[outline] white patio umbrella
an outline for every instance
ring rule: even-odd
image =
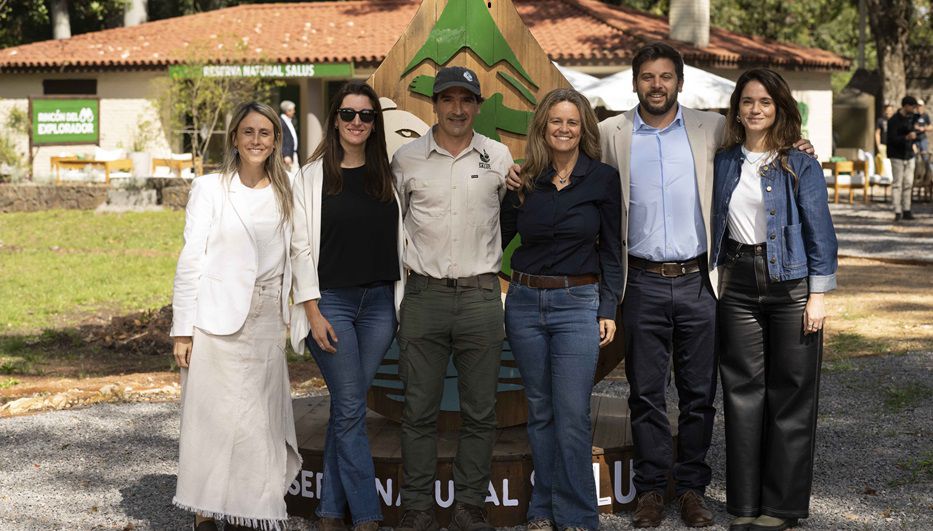
[[[570,83],[574,89],[580,92],[585,88],[601,80],[597,77],[570,69],[554,62],[555,66],[560,72]]]
[[[734,82],[698,68],[685,65],[683,91],[678,94],[678,102],[690,108],[703,109],[725,108],[729,106],[729,99],[735,87]],[[638,105],[638,98],[632,87],[632,68],[625,69],[584,88],[580,91],[586,95],[594,107],[601,105],[612,111],[626,111]]]

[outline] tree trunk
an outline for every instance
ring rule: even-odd
[[[906,77],[905,60],[911,19],[913,18],[913,2],[909,0],[866,0],[871,30],[875,40],[879,72],[881,77],[882,93],[878,95],[884,102],[899,107],[901,100],[906,93]]]
[[[51,0],[51,19],[54,39],[66,39],[71,37],[71,30],[69,13],[68,8],[68,0]]]
[[[127,0],[124,15],[124,26],[126,27],[138,25],[147,21],[147,0]]]

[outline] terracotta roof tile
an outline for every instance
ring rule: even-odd
[[[417,0],[366,0],[362,1],[291,4],[251,4],[156,21],[128,28],[118,28],[77,35],[65,40],[43,41],[0,50],[0,71],[164,68],[168,65],[197,61],[217,63],[258,62],[349,62],[369,66],[378,64],[398,39],[421,3]],[[635,48],[648,41],[665,40],[680,50],[689,63],[722,66],[772,65],[787,68],[847,69],[850,61],[831,52],[759,39],[715,28],[711,30],[709,47],[699,50],[688,43],[667,40],[669,26],[666,19],[631,9],[607,5],[595,0],[514,0],[517,9],[536,38],[555,61],[568,64],[626,64]]]

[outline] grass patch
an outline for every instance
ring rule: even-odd
[[[907,473],[908,477],[899,479],[892,482],[895,485],[901,485],[912,484],[920,482],[928,482],[933,480],[933,450],[928,450],[917,459],[910,459],[899,461],[896,465],[898,469]]]
[[[885,339],[870,338],[860,333],[854,332],[839,332],[826,337],[826,349],[833,353],[832,359],[843,359],[848,357],[848,353],[869,351],[881,354],[887,352],[890,347],[889,343]]]
[[[0,380],[0,390],[9,388],[19,384],[20,382],[13,378],[8,378],[6,379]]]
[[[892,413],[897,413],[922,402],[928,400],[932,390],[923,383],[916,382],[912,382],[904,386],[898,387],[889,387],[884,390],[885,394],[884,405]]]
[[[7,333],[32,332],[65,324],[69,318],[106,309],[113,312],[128,312],[158,307],[170,301],[175,262],[182,243],[184,213],[171,211],[136,213],[98,214],[88,211],[47,211],[32,213],[0,213],[0,294],[0,331]]]

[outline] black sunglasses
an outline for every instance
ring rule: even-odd
[[[362,123],[373,123],[376,117],[376,111],[372,109],[356,110],[348,108],[340,108],[337,112],[341,120],[345,122],[352,122],[358,113]]]

